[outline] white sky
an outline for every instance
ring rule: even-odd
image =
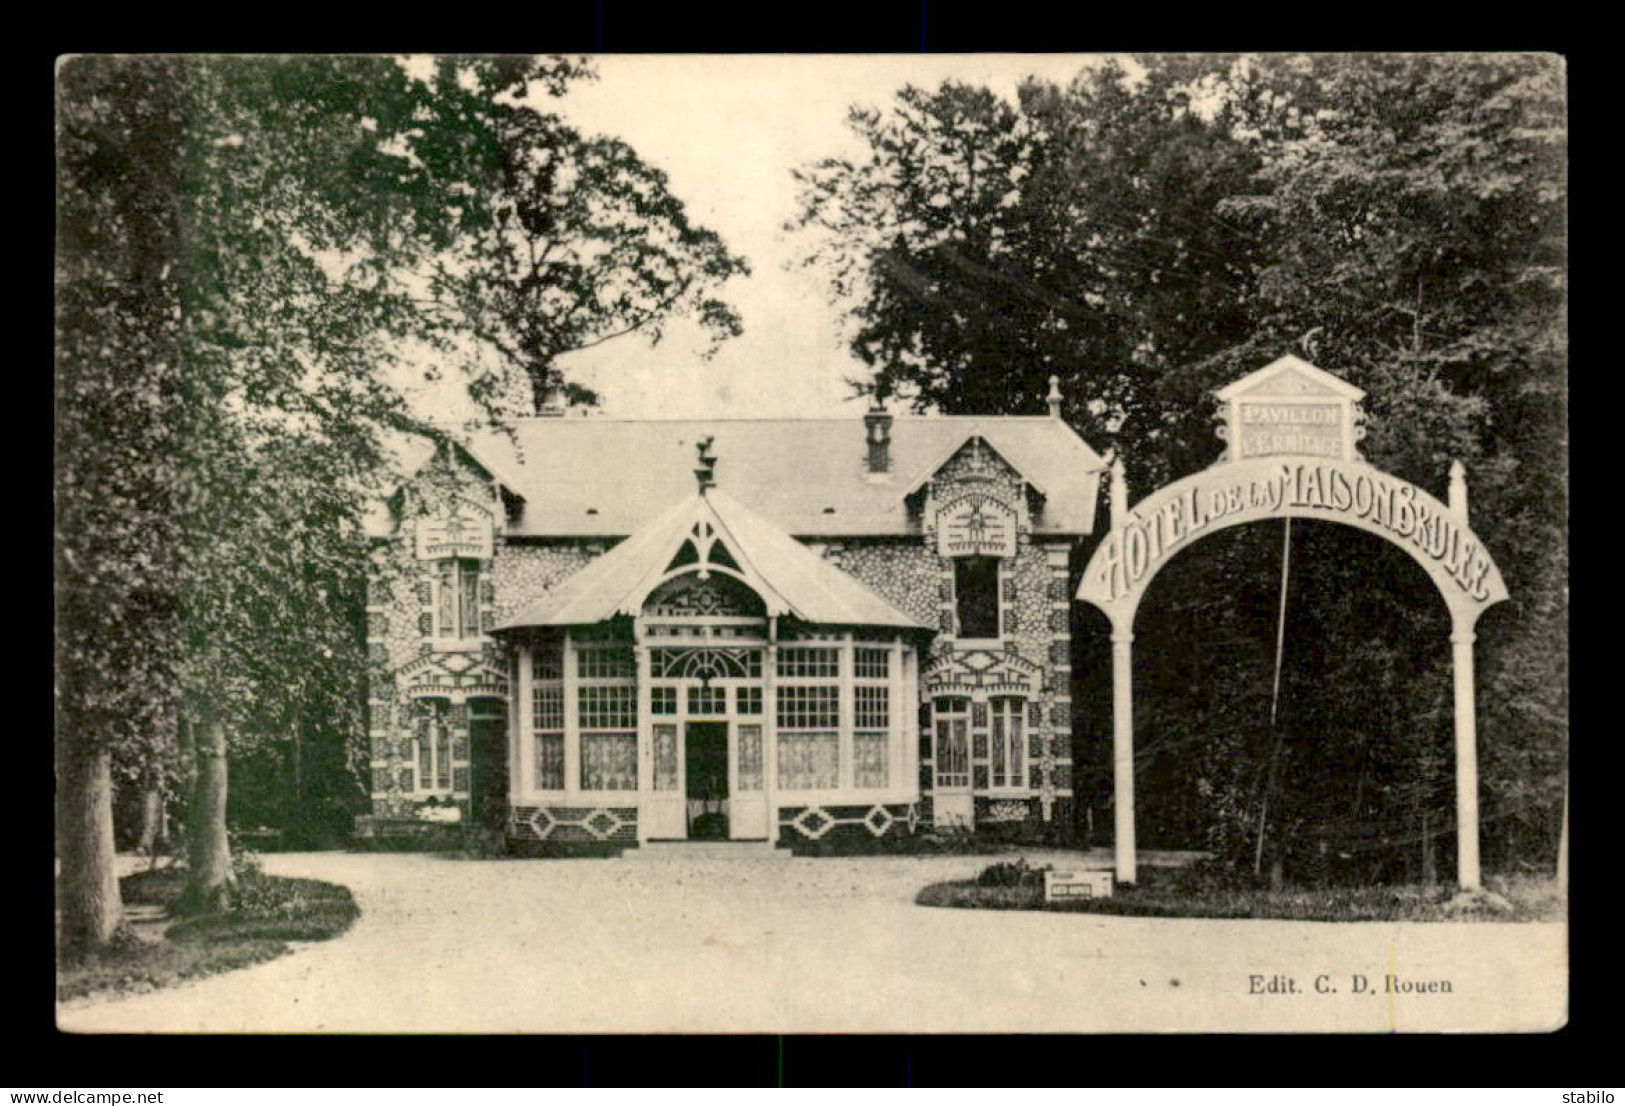
[[[725,343],[709,363],[698,358],[705,336],[695,327],[676,322],[653,350],[638,335],[623,338],[559,362],[576,380],[599,389],[607,414],[635,417],[857,415],[841,379],[864,373],[864,367],[846,351],[838,312],[828,304],[826,286],[813,271],[787,269],[798,249],[782,225],[797,213],[791,170],[821,157],[862,152],[844,121],[850,104],[885,108],[907,82],[934,89],[946,77],[982,84],[1013,100],[1020,80],[1032,74],[1064,84],[1095,59],[1085,55],[924,55],[600,56],[594,60],[600,79],[576,84],[562,101],[547,101],[584,132],[612,135],[627,141],[646,162],[667,172],[672,192],[684,202],[692,220],[719,233],[732,251],[749,259],[753,275],[727,284],[723,294],[742,314],[746,333]]]

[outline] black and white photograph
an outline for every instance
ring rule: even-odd
[[[67,54],[55,62],[55,1024],[62,1034],[1551,1034],[1569,1023],[1568,68],[1549,52],[1218,54]]]

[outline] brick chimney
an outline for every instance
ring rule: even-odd
[[[893,418],[885,409],[883,404],[877,397],[872,408],[864,416],[867,446],[867,471],[871,474],[884,474],[890,471],[890,443]]]
[[[534,414],[539,417],[563,417],[565,412],[564,392],[549,380],[532,380],[532,393]]]

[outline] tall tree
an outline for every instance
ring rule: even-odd
[[[571,402],[597,403],[595,393],[567,379],[555,363],[561,355],[636,334],[658,343],[667,320],[690,315],[718,342],[741,332],[739,316],[717,293],[728,278],[749,273],[746,261],[729,253],[718,234],[690,222],[682,202],[668,190],[665,173],[646,164],[628,145],[614,138],[584,136],[554,113],[498,102],[490,110],[499,153],[484,201],[487,210],[467,255],[436,263],[432,281],[433,296],[500,356],[493,371],[475,373],[474,389],[492,393],[511,387],[517,373],[538,410],[562,391]]]
[[[1133,487],[1146,489],[1201,468],[1216,457],[1207,392],[1290,350],[1318,362],[1368,391],[1368,459],[1425,486],[1439,488],[1453,459],[1470,468],[1473,523],[1503,567],[1514,601],[1484,619],[1479,649],[1487,822],[1494,846],[1556,849],[1566,709],[1564,104],[1560,62],[1541,56],[1322,56],[1151,58],[1091,68],[1065,88],[1030,81],[1012,106],[980,88],[903,89],[889,112],[853,112],[868,157],[818,162],[799,174],[808,263],[824,268],[853,325],[853,351],[875,369],[872,389],[952,412],[1036,411],[1051,371],[1070,379],[1065,416],[1095,445],[1121,447]],[[1434,754],[1438,690],[1448,675],[1448,649],[1413,649],[1419,607],[1374,651],[1357,639],[1379,616],[1359,601],[1370,585],[1360,534],[1314,533],[1316,603],[1291,612],[1294,634],[1317,641],[1284,676],[1285,724],[1317,729],[1366,789],[1361,816],[1374,820],[1373,794],[1433,796],[1449,759]],[[1241,540],[1200,566],[1173,566],[1162,599],[1230,635],[1251,635],[1246,598],[1260,567],[1278,568],[1279,542]],[[1168,691],[1141,713],[1153,749],[1178,747],[1198,727],[1231,751],[1256,746],[1257,703],[1242,695],[1208,705],[1194,682],[1167,672],[1151,678]],[[1256,820],[1261,784],[1225,758],[1198,777],[1219,831]],[[1284,781],[1288,806],[1310,817],[1326,810],[1323,793],[1302,774]],[[1358,694],[1387,670],[1408,674],[1381,713]],[[1428,767],[1408,785],[1378,779],[1398,760]],[[1390,566],[1394,596],[1413,596],[1407,565]],[[1191,641],[1176,619],[1153,632]],[[1337,691],[1309,706],[1308,682]]]
[[[178,653],[174,584],[178,518],[174,476],[180,396],[179,301],[180,170],[185,118],[183,65],[174,58],[72,58],[59,70],[55,549],[58,856],[61,866],[59,910],[65,947],[105,943],[123,917],[113,866],[112,760],[155,762],[175,717],[174,683]]]
[[[1260,276],[1253,334],[1229,356],[1236,363],[1273,349],[1295,347],[1365,387],[1371,431],[1363,449],[1376,464],[1435,488],[1453,459],[1469,467],[1473,523],[1498,560],[1513,598],[1479,625],[1485,807],[1491,857],[1556,853],[1566,743],[1567,624],[1565,106],[1561,61],[1542,55],[1330,56],[1259,59],[1234,70],[1230,91],[1239,123],[1258,137],[1267,153],[1252,190],[1222,202],[1220,213],[1270,240],[1272,256]]]
[[[853,325],[852,349],[875,370],[872,390],[952,413],[1040,413],[1051,373],[1066,381],[1066,415],[1100,447],[1166,434],[1165,422],[1183,415],[1189,384],[1172,396],[1163,393],[1170,372],[1225,347],[1245,332],[1245,303],[1259,246],[1246,231],[1213,216],[1215,204],[1250,182],[1257,156],[1222,124],[1197,109],[1190,65],[1153,61],[1137,78],[1115,62],[1082,73],[1067,89],[1029,81],[1014,106],[984,89],[948,82],[934,92],[907,86],[889,111],[853,110],[849,122],[869,150],[864,160],[825,159],[797,172],[803,209],[794,224],[808,232],[807,264],[824,268]],[[1124,450],[1135,482],[1167,474],[1164,451]]]
[[[407,358],[428,355],[431,378],[478,341],[510,337],[527,324],[526,304],[550,304],[516,267],[493,263],[497,241],[514,242],[516,164],[573,164],[587,171],[561,193],[575,213],[555,237],[583,260],[569,289],[579,301],[553,320],[567,341],[600,340],[693,309],[727,330],[728,311],[711,292],[738,264],[709,232],[692,226],[630,151],[541,124],[527,97],[557,97],[588,70],[575,59],[350,57],[71,58],[61,76],[64,217],[60,293],[59,555],[70,571],[59,574],[60,659],[65,927],[104,941],[117,914],[102,751],[111,736],[155,746],[152,727],[182,711],[193,758],[188,904],[203,909],[227,902],[231,875],[226,845],[227,765],[232,746],[319,704],[338,712],[359,670],[345,580],[363,565],[360,512],[389,479],[386,436],[399,430],[441,439],[445,432],[415,417],[391,382]],[[674,233],[676,244],[648,251],[634,242],[646,229],[625,211],[646,199],[649,226]],[[653,284],[594,289],[619,264],[651,269]],[[538,346],[505,365],[524,382],[552,369]],[[475,399],[492,406],[503,388],[476,373],[469,382]],[[484,288],[500,309],[494,317],[472,288]],[[679,290],[649,299],[662,280]]]

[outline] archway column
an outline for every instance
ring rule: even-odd
[[[1135,883],[1137,878],[1135,827],[1135,784],[1133,730],[1132,644],[1135,637],[1131,630],[1114,625],[1111,637],[1113,664],[1114,851],[1116,883]]]
[[[1457,828],[1458,884],[1464,890],[1478,890],[1481,885],[1479,850],[1478,772],[1477,764],[1474,655],[1475,632],[1470,628],[1463,628],[1458,620],[1451,635],[1453,658]]]

